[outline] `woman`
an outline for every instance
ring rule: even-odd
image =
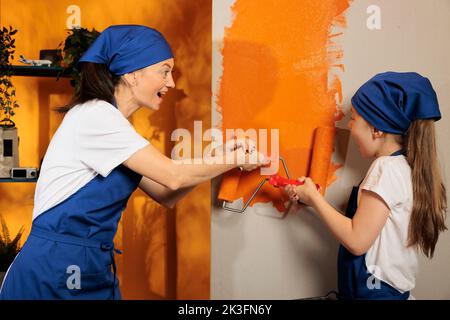
[[[144,26],[130,25],[121,25],[108,27],[86,52],[78,63],[81,68],[81,84],[72,102],[60,110],[67,113],[52,140],[45,155],[36,189],[32,229],[29,237],[7,273],[0,292],[0,299],[120,299],[121,295],[115,274],[114,249],[113,241],[121,215],[132,192],[138,187],[161,204],[171,207],[193,187],[240,165],[244,170],[253,170],[262,164],[235,163],[229,164],[203,164],[197,165],[179,164],[159,152],[134,130],[127,118],[142,106],[157,110],[168,90],[175,87],[172,72],[175,63],[171,50],[165,39],[158,31]],[[226,143],[228,155],[234,159],[248,158],[248,143]]]

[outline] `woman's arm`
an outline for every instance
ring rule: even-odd
[[[195,187],[189,187],[178,189],[176,192],[144,176],[143,176],[139,185],[139,188],[143,191],[150,197],[156,201],[160,204],[168,208],[174,208],[176,203]]]
[[[372,191],[362,190],[360,199],[357,211],[352,220],[346,217],[330,205],[317,190],[315,184],[311,179],[307,178],[304,185],[295,187],[295,194],[292,193],[292,186],[285,189],[293,200],[299,200],[313,207],[323,221],[340,243],[345,247],[353,254],[358,256],[367,252],[377,238],[386,222],[390,213],[390,209],[381,197]]]
[[[128,159],[123,164],[132,170],[168,188],[173,191],[194,186],[198,184],[209,180],[225,172],[237,167],[240,163],[235,160],[232,164],[227,164],[225,160],[225,155],[223,155],[222,164],[183,164],[182,161],[173,160],[160,153],[155,147],[149,145],[135,153]],[[243,149],[239,148],[230,152],[228,157],[231,159],[242,158]],[[253,165],[249,164],[244,165],[245,170],[251,170],[256,168],[262,164],[259,162]]]

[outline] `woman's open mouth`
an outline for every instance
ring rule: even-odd
[[[163,98],[163,97],[166,93],[166,91],[159,91],[157,94],[159,102],[160,103],[162,102]]]

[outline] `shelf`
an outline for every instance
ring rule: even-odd
[[[31,179],[20,179],[4,178],[0,178],[0,183],[4,182],[6,183],[11,182],[15,183],[20,182],[28,182],[26,183],[33,182],[37,182],[38,179],[37,178]]]
[[[60,67],[35,66],[20,66],[14,65],[10,67],[14,76],[21,76],[44,77],[52,77],[69,78],[70,76],[64,72],[64,68]]]

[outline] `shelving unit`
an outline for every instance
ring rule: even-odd
[[[68,78],[69,76],[65,71],[64,73],[64,68],[60,67],[34,66],[24,66],[12,65],[11,70],[14,76],[20,76],[41,77]]]
[[[0,183],[5,182],[14,183],[18,183],[23,182],[21,183],[28,182],[37,182],[37,178],[31,179],[20,179],[4,178],[0,178]]]
[[[64,68],[60,67],[37,66],[17,65],[12,65],[11,68],[12,76],[42,77],[53,78],[69,78],[70,76],[65,70]],[[4,178],[0,178],[0,183],[32,183],[37,182],[37,178],[31,179],[20,179]]]

